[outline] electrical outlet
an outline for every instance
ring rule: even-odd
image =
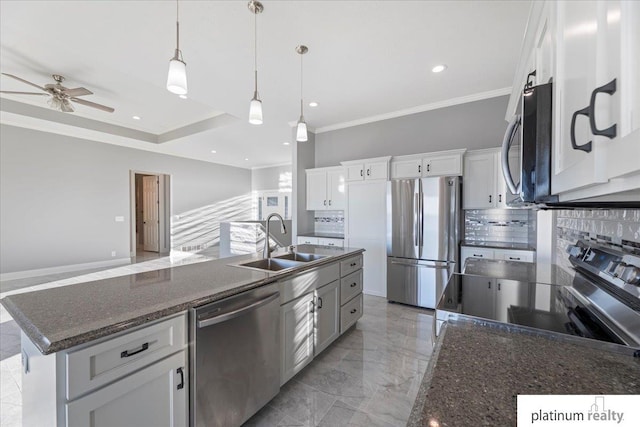
[[[111,254],[112,257],[115,257],[116,255],[116,251],[112,251]]]
[[[115,218],[115,222],[124,222],[124,216],[116,216]]]

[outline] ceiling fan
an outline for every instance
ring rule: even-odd
[[[12,78],[37,88],[46,93],[11,91],[0,91],[0,93],[26,95],[39,95],[50,96],[48,103],[51,108],[64,112],[74,112],[75,110],[71,102],[76,103],[111,113],[115,111],[113,108],[89,101],[84,100],[76,97],[94,94],[84,87],[70,89],[62,86],[62,82],[66,79],[62,76],[54,73],[52,76],[56,83],[54,84],[47,84],[43,87],[11,74],[1,73],[1,74]]]

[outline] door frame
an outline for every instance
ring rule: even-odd
[[[152,175],[158,177],[159,187],[159,222],[158,226],[159,246],[159,254],[169,254],[171,250],[170,217],[171,207],[171,178],[169,174],[165,174],[138,170],[130,170],[129,174],[130,188],[130,256],[135,257],[137,252],[136,241],[136,186],[135,179],[136,175]]]

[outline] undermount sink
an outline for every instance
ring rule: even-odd
[[[261,259],[259,260],[241,264],[238,264],[239,267],[243,267],[264,270],[274,271],[278,271],[291,268],[302,265],[302,262],[285,259],[273,258],[268,259]]]
[[[319,260],[327,257],[327,255],[310,254],[308,253],[292,252],[294,253],[289,253],[279,256],[275,257],[275,259],[286,260],[290,260],[300,262],[309,262]]]

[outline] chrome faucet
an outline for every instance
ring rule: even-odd
[[[279,219],[281,223],[281,230],[283,234],[288,234],[282,216],[277,213],[272,213],[267,217],[265,230],[266,230],[265,242],[263,252],[263,258],[269,259],[271,254],[271,250],[269,245],[270,233],[270,221],[273,216]]]

